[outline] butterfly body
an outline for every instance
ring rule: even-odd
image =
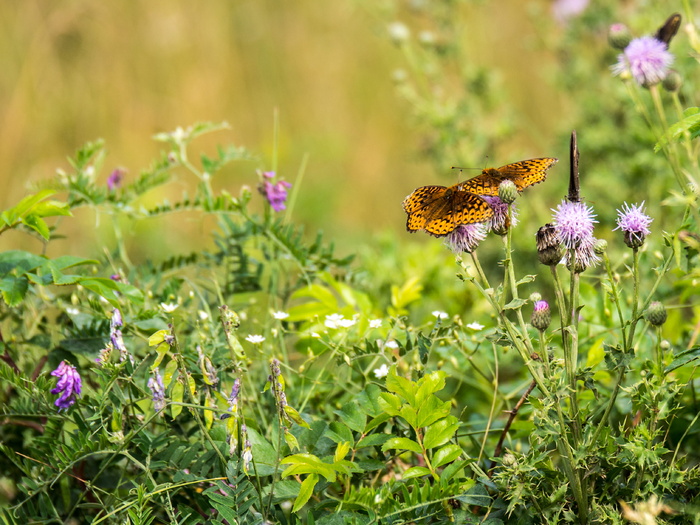
[[[408,215],[406,227],[409,232],[423,230],[435,236],[444,236],[455,230],[458,226],[486,221],[493,216],[493,210],[482,196],[498,196],[498,186],[505,180],[511,180],[519,191],[544,180],[548,169],[557,162],[557,158],[537,158],[506,165],[499,168],[487,168],[478,176],[450,187],[438,186],[424,186],[417,189],[404,199],[403,208]]]

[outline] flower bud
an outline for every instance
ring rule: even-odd
[[[667,75],[662,82],[663,87],[668,91],[673,93],[678,91],[682,83],[682,77],[678,72],[674,70],[670,70]]]
[[[597,255],[602,255],[607,251],[607,247],[608,243],[605,239],[598,239],[595,243],[593,249],[594,247],[594,253]]]
[[[542,332],[547,329],[551,321],[551,314],[549,305],[545,300],[536,301],[531,319],[532,326]]]
[[[529,301],[530,301],[533,303],[537,303],[537,302],[542,300],[542,298],[541,294],[537,292],[533,292],[529,297]]]
[[[664,324],[667,318],[667,313],[663,304],[657,301],[653,301],[649,306],[645,312],[644,317],[651,325],[656,326],[660,326]]]
[[[501,200],[502,201],[507,204],[511,204],[517,199],[518,195],[517,188],[512,180],[505,180],[500,183],[498,190],[498,195]]]
[[[630,31],[624,24],[617,23],[610,26],[608,33],[608,41],[611,46],[616,49],[623,50],[628,46],[632,38]]]

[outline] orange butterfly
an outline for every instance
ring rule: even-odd
[[[499,168],[487,168],[478,176],[450,187],[438,186],[425,186],[417,189],[403,200],[403,208],[408,215],[406,227],[409,232],[423,230],[435,236],[443,236],[449,234],[459,226],[486,221],[494,214],[489,204],[480,196],[497,196],[499,184],[505,180],[512,180],[519,192],[546,179],[546,171],[557,162],[557,158],[537,158],[506,165]]]

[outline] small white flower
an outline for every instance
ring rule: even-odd
[[[380,379],[387,376],[388,374],[389,369],[387,365],[388,364],[382,364],[380,368],[374,370],[375,378]]]
[[[176,310],[179,306],[179,304],[175,303],[160,303],[160,306],[163,311],[167,313],[171,313]]]
[[[449,316],[448,315],[447,313],[442,311],[436,310],[437,311],[433,311],[432,314],[436,319],[441,319],[439,320],[445,319]]]
[[[356,320],[354,319],[342,319],[338,321],[339,326],[344,328],[348,328],[356,324]]]
[[[469,324],[466,327],[476,331],[482,330],[484,327],[484,325],[482,325],[477,322],[473,322]]]
[[[394,340],[389,340],[384,343],[384,347],[392,349],[396,349],[399,347],[397,342]]]
[[[265,337],[261,335],[251,334],[246,337],[246,340],[254,344],[259,344],[265,341]]]
[[[209,314],[206,312],[202,310],[199,310],[198,313],[199,318],[203,321],[208,319],[209,318]]]
[[[281,311],[277,311],[272,313],[273,317],[273,318],[279,320],[283,320],[289,317],[289,314],[285,312]]]
[[[69,308],[66,308],[66,313],[68,313],[70,315],[78,315],[80,312],[78,308],[71,307],[67,307]]]
[[[390,36],[393,41],[397,43],[403,42],[410,38],[410,29],[403,22],[396,21],[389,24],[387,29]]]
[[[316,338],[320,338],[320,334],[319,334],[316,332],[312,332],[311,335],[311,337]]]
[[[380,319],[371,319],[369,322],[369,326],[374,329],[376,328],[380,328],[382,325],[382,320]]]
[[[326,316],[324,324],[328,328],[335,329],[340,326],[340,322],[344,319],[343,315],[337,314],[332,314]]]

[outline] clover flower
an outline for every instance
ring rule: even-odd
[[[77,397],[81,396],[82,384],[81,377],[74,366],[69,364],[62,360],[59,365],[55,370],[51,372],[51,375],[59,378],[56,387],[49,392],[52,394],[60,394],[54,403],[60,409],[67,409],[75,403]]]
[[[456,254],[463,252],[472,253],[485,238],[488,231],[487,226],[483,223],[472,223],[474,224],[461,225],[446,236],[444,244],[452,251]]]
[[[614,74],[619,75],[627,72],[631,74],[638,84],[647,87],[657,84],[665,78],[674,59],[673,55],[668,51],[668,47],[665,43],[650,36],[633,39],[625,49],[618,57],[618,63],[611,67]]]
[[[291,183],[281,180],[273,183],[269,180],[275,177],[275,172],[263,172],[263,181],[258,188],[260,192],[267,200],[274,211],[278,212],[286,209],[287,191],[291,187]]]
[[[162,377],[158,369],[156,369],[153,377],[149,378],[147,385],[152,394],[152,401],[154,405],[154,409],[157,413],[161,411],[166,407],[165,396],[165,389]]]
[[[627,246],[634,249],[642,246],[645,240],[646,236],[650,234],[649,225],[653,219],[644,213],[644,201],[639,205],[628,205],[625,201],[622,208],[617,210],[618,215],[617,226],[613,231],[620,229],[624,234],[624,241]]]

